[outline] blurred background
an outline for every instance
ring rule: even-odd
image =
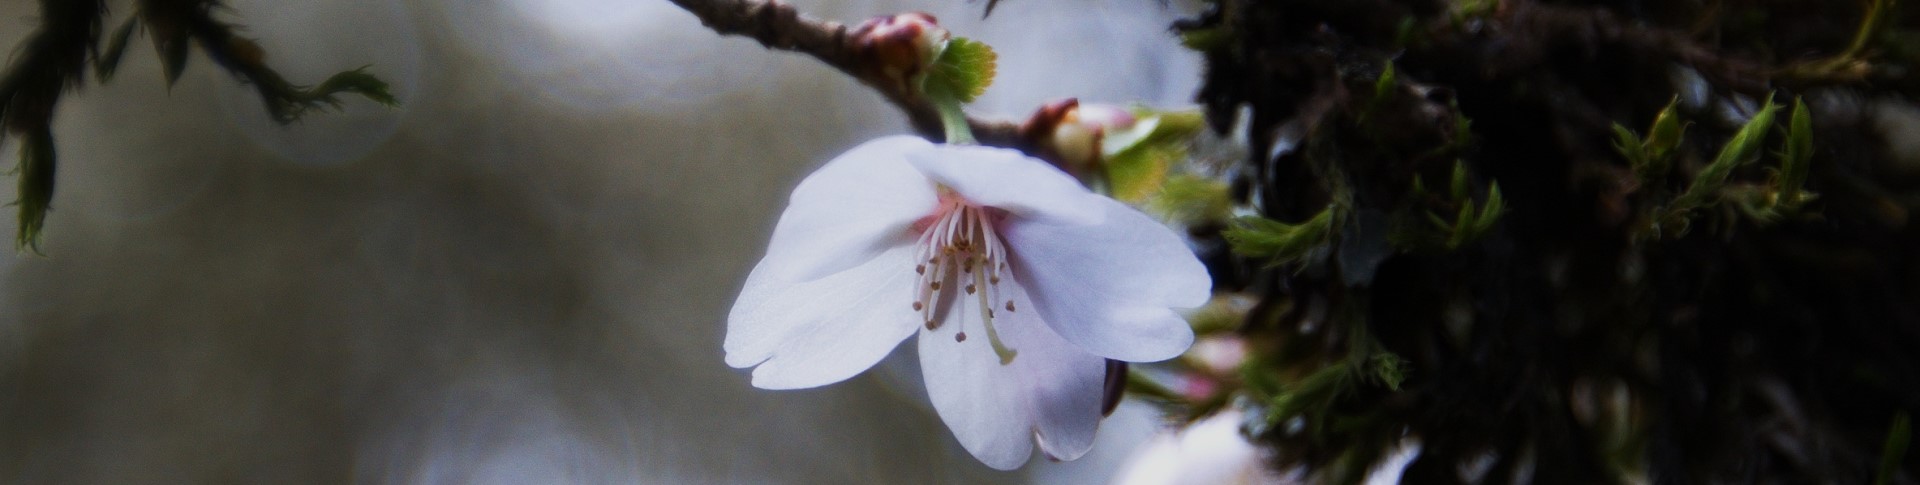
[[[1036,462],[1017,473],[992,472],[965,454],[926,404],[909,346],[873,372],[827,388],[779,392],[760,390],[722,362],[724,316],[794,184],[829,157],[868,138],[907,131],[903,116],[866,88],[808,58],[713,34],[665,0],[233,0],[224,18],[247,26],[280,71],[298,84],[363,65],[392,84],[404,105],[390,110],[353,97],[341,112],[311,115],[290,128],[272,124],[252,92],[196,52],[183,79],[169,88],[149,44],[136,40],[114,80],[70,94],[57,111],[58,188],[39,256],[0,251],[0,483],[839,483],[1104,482],[1157,427],[1155,410],[1131,403],[1104,424],[1092,455],[1071,464]],[[1000,51],[1000,76],[975,113],[1020,118],[1046,100],[1070,95],[1089,101],[1185,105],[1198,82],[1199,59],[1173,42],[1167,24],[1192,8],[1185,1],[1007,0],[984,22],[981,1],[794,0],[810,16],[849,23],[900,10],[929,10],[956,34],[984,40]],[[14,46],[36,26],[37,1],[0,0],[0,45]],[[110,0],[110,28],[130,14],[132,1]],[[0,148],[11,166],[18,142]]]

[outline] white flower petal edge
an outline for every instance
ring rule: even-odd
[[[911,267],[911,224],[932,209],[938,198],[929,179],[902,161],[907,153],[932,149],[932,144],[916,137],[884,137],[861,145],[832,160],[798,184],[775,229],[766,257],[753,269],[729,316],[724,346],[728,365],[738,368],[756,366],[754,385],[771,389],[815,387],[843,380],[873,365],[912,332],[919,317],[898,300],[914,278],[901,269]]]
[[[842,381],[872,367],[918,328],[919,314],[904,304],[904,290],[911,287],[913,273],[901,269],[912,266],[912,248],[903,246],[886,252],[859,266],[820,279],[796,284],[777,284],[751,276],[729,318],[729,326],[724,346],[728,365],[738,368],[754,366],[752,385],[767,389],[791,389],[815,387]]]
[[[1194,337],[1189,323],[1171,308],[1193,308],[1204,304],[1210,296],[1211,278],[1189,249],[1170,229],[1136,210],[1104,197],[1097,199],[1106,215],[1098,225],[1061,224],[1046,220],[1013,220],[1003,231],[1015,265],[1027,287],[1047,289],[1030,293],[1037,310],[1058,334],[1094,355],[1131,362],[1151,362],[1177,357],[1191,345]]]
[[[918,346],[922,368],[932,405],[963,447],[988,466],[1003,470],[1017,469],[1028,460],[1036,437],[1045,455],[1062,460],[1074,460],[1090,450],[1098,426],[1105,371],[1105,360],[1080,350],[1054,333],[1035,313],[1024,309],[997,312],[994,321],[1000,338],[1019,355],[1004,366],[984,333],[980,318],[966,306],[954,305],[944,325],[932,330],[922,328]],[[1009,287],[1016,308],[1031,304],[1015,284]],[[969,337],[957,341],[956,336],[963,331]]]
[[[1014,150],[975,146],[946,146],[941,149],[909,152],[906,159],[926,177],[959,193],[972,203],[1008,211],[1022,219],[1046,219],[1068,224],[1097,224],[1103,216],[1100,201],[1111,201],[1091,192],[1069,175],[1048,164]]]
[[[865,261],[891,247],[912,241],[909,226],[932,209],[939,198],[929,178],[901,161],[910,154],[930,151],[936,146],[918,137],[895,136],[876,139],[862,144],[837,157],[807,177],[795,189],[773,233],[766,258],[755,269],[755,275],[793,282],[810,280],[843,270]]]

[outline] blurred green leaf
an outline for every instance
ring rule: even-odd
[[[1212,28],[1197,29],[1185,31],[1179,34],[1181,44],[1189,49],[1201,52],[1205,52],[1217,50],[1228,45],[1232,38],[1230,29],[1223,27],[1210,27]]]
[[[1297,224],[1289,224],[1256,216],[1245,216],[1234,219],[1223,235],[1236,253],[1255,258],[1271,258],[1276,265],[1294,261],[1305,255],[1310,251],[1326,244],[1332,231],[1335,210],[1330,206],[1307,221]]]
[[[1613,145],[1617,152],[1629,161],[1629,165],[1635,169],[1636,173],[1640,172],[1648,163],[1649,157],[1645,150],[1643,141],[1629,129],[1616,122],[1612,127],[1615,137]]]
[[[1199,113],[1190,111],[1140,112],[1135,115],[1139,118],[1131,127],[1106,133],[1101,140],[1102,159],[1111,195],[1120,200],[1133,203],[1146,201],[1162,190],[1172,166],[1187,157],[1192,138],[1203,127]]]
[[[104,49],[100,52],[95,60],[96,77],[102,82],[110,81],[115,72],[131,39],[131,35],[139,25],[139,18],[137,16],[129,19],[111,35]]]
[[[1802,99],[1796,98],[1793,111],[1790,116],[1789,129],[1785,151],[1782,157],[1782,165],[1779,175],[1778,196],[1782,205],[1793,207],[1802,202],[1802,189],[1806,181],[1813,152],[1812,132],[1810,116],[1807,106]]]
[[[168,86],[174,85],[183,73],[187,65],[192,40],[184,34],[169,38],[163,38],[156,32],[154,40],[156,48],[160,54],[164,73]]]
[[[55,164],[55,147],[50,128],[42,127],[22,136],[21,159],[16,170],[18,199],[14,203],[18,209],[18,224],[16,242],[16,249],[29,249],[38,254],[38,242],[53,195]]]
[[[1469,183],[1468,172],[1463,160],[1456,160],[1451,176],[1450,183],[1450,194],[1453,200],[1457,201],[1464,200],[1468,197]]]
[[[1676,94],[1656,117],[1650,128],[1648,136],[1644,143],[1645,153],[1651,162],[1660,163],[1667,157],[1682,143],[1687,125],[1680,119],[1678,97]]]
[[[1781,108],[1769,94],[1762,107],[1722,148],[1714,161],[1695,174],[1686,191],[1669,204],[1667,211],[1669,218],[1685,218],[1687,213],[1696,208],[1708,206],[1715,202],[1734,169],[1754,158],[1762,146],[1767,133],[1771,128],[1777,110]]]
[[[1230,216],[1232,204],[1227,184],[1214,179],[1188,174],[1177,174],[1168,178],[1154,197],[1149,200],[1148,209],[1168,219],[1187,225],[1199,225],[1214,221],[1223,221]]]
[[[399,105],[399,101],[389,91],[389,84],[366,71],[368,65],[363,67],[338,73],[330,77],[304,94],[307,99],[326,103],[337,108],[341,103],[334,95],[342,93],[357,94],[382,105],[390,107]]]
[[[1901,462],[1905,455],[1911,440],[1911,424],[1909,415],[1903,411],[1895,414],[1884,443],[1875,484],[1884,485],[1890,483],[1899,470]]]

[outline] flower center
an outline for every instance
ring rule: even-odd
[[[996,302],[1005,302],[1000,306],[1008,312],[1015,311],[1014,302],[1001,294],[1000,283],[1011,275],[1005,246],[995,232],[993,222],[998,217],[986,208],[973,206],[954,196],[943,194],[940,208],[923,230],[919,240],[915,271],[918,275],[913,308],[920,312],[926,329],[933,330],[943,326],[948,305],[965,304],[969,298],[976,303],[990,343],[1002,365],[1010,364],[1017,353],[1003,344],[994,326]],[[956,342],[964,342],[968,336],[962,328],[955,335]]]

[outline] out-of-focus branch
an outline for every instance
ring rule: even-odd
[[[104,47],[99,44],[106,8],[101,0],[41,0],[40,26],[16,51],[16,58],[0,76],[0,139],[10,133],[22,140],[18,177],[18,248],[35,247],[52,200],[57,159],[51,127],[54,110],[65,90],[83,85],[90,63],[100,83],[110,80],[135,31],[144,24],[161,54],[164,72],[170,85],[180,77],[195,43],[219,66],[255,87],[272,118],[283,125],[295,121],[310,110],[341,107],[340,94],[357,94],[387,106],[398,104],[384,82],[360,69],[341,72],[312,87],[294,85],[265,64],[266,53],[255,42],[237,34],[239,27],[212,18],[214,10],[223,7],[219,0],[139,0],[137,15],[113,32]]]
[[[1560,41],[1578,42],[1583,45],[1616,44],[1648,55],[1664,57],[1692,67],[1719,86],[1749,95],[1760,96],[1769,92],[1770,71],[1760,63],[1725,55],[1718,50],[1694,41],[1681,32],[1644,25],[1621,19],[1608,9],[1593,7],[1567,7],[1526,2],[1515,2],[1502,12],[1509,25],[1526,25],[1525,31],[1548,37],[1534,40],[1542,44]]]
[[[222,5],[216,0],[142,0],[139,15],[120,30],[129,31],[138,21],[144,21],[160,51],[164,53],[163,66],[171,84],[184,71],[189,47],[196,42],[208,57],[222,68],[254,87],[272,118],[278,123],[287,124],[297,120],[309,110],[327,108],[339,109],[343,102],[337,95],[345,93],[358,94],[383,105],[394,106],[399,101],[391,95],[385,82],[365,72],[364,67],[339,73],[312,87],[293,84],[265,63],[266,53],[257,43],[236,33],[237,26],[213,18],[213,12]],[[118,49],[124,47],[125,37],[117,35],[109,49],[112,59],[118,59]],[[111,73],[111,66],[102,63],[103,72]]]
[[[105,8],[99,0],[42,0],[41,25],[17,50],[17,59],[0,78],[0,142],[8,132],[21,140],[20,161],[15,171],[18,178],[17,199],[18,218],[17,245],[22,248],[33,247],[53,196],[56,157],[51,128],[54,108],[65,90],[84,84],[86,59],[98,50],[97,41]]]
[[[811,19],[800,15],[793,6],[778,1],[736,0],[672,0],[675,4],[699,17],[706,26],[723,35],[735,35],[752,38],[769,48],[806,54],[858,80],[879,92],[906,114],[915,130],[924,136],[937,140],[945,138],[939,116],[931,101],[883,74],[879,63],[856,43],[847,26],[836,22]],[[1020,135],[1018,125],[1006,122],[995,122],[969,118],[969,124],[978,141],[985,145],[1024,149],[1029,145]]]

